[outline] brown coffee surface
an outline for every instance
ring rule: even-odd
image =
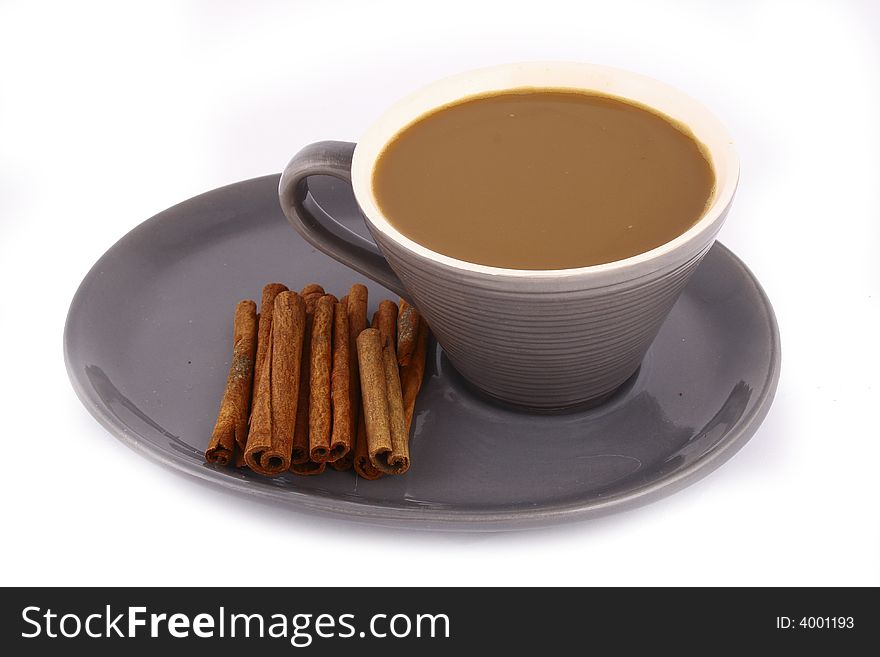
[[[471,98],[425,115],[402,130],[382,152],[373,170],[373,190],[380,209],[396,229],[412,240],[436,252],[473,263],[516,269],[563,269],[607,263],[643,253],[675,238],[697,222],[705,209],[714,189],[714,174],[702,148],[687,129],[646,108],[609,97],[557,90],[525,90]]]

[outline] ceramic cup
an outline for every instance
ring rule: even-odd
[[[739,175],[738,157],[723,126],[708,110],[679,91],[653,79],[617,69],[578,63],[531,63],[498,66],[460,74],[429,85],[392,106],[374,122],[357,144],[329,141],[305,146],[288,164],[282,176],[279,191],[282,209],[295,229],[316,248],[415,303],[454,366],[470,382],[492,396],[513,404],[542,409],[554,409],[606,398],[633,375],[685,284],[713,243],[732,202]],[[645,253],[607,264],[560,270],[517,270],[474,264],[439,254],[399,233],[379,209],[371,185],[373,167],[385,146],[401,129],[432,110],[470,96],[525,88],[550,88],[594,92],[639,102],[687,126],[705,147],[717,178],[710,204],[700,220],[680,236]],[[308,177],[328,174],[350,183],[375,245],[327,216],[307,210]]]

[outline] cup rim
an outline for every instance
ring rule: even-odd
[[[635,268],[650,267],[652,263],[664,261],[670,254],[694,244],[705,245],[717,232],[735,193],[739,177],[739,160],[732,140],[720,121],[703,105],[674,87],[649,77],[618,68],[579,62],[526,62],[499,65],[471,70],[444,78],[424,86],[393,104],[368,127],[355,148],[352,163],[352,185],[356,199],[370,227],[409,252],[452,268],[485,275],[519,278],[566,278],[582,276],[601,276]],[[688,229],[671,240],[645,252],[611,262],[566,269],[514,269],[474,263],[437,252],[411,239],[396,229],[381,210],[373,192],[372,177],[376,162],[386,146],[406,127],[430,112],[473,96],[522,89],[560,89],[597,93],[642,105],[688,128],[710,157],[716,183],[710,203],[700,218]],[[663,97],[684,108],[689,115],[690,120],[657,107],[656,97]],[[695,130],[694,116],[701,126]],[[645,94],[633,93],[641,89]]]

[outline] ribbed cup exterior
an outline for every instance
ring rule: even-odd
[[[378,231],[372,233],[394,271],[401,279],[455,368],[470,382],[492,396],[513,404],[542,409],[562,408],[606,397],[625,382],[636,370],[687,281],[712,243],[694,246],[660,268],[648,272],[644,266],[617,273],[614,280],[604,277],[529,278],[487,274],[452,267],[401,248]]]

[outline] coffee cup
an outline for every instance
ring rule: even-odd
[[[464,378],[488,395],[509,403],[537,409],[557,409],[606,399],[636,372],[650,345],[686,283],[712,245],[728,213],[738,183],[739,165],[734,147],[722,124],[702,105],[664,83],[627,71],[581,63],[528,63],[497,66],[464,73],[432,83],[388,108],[366,131],[357,143],[326,141],[309,145],[294,156],[283,172],[279,190],[281,206],[290,223],[311,245],[412,302],[421,311],[450,362]],[[620,260],[576,268],[539,270],[502,268],[465,261],[436,252],[399,232],[379,207],[372,184],[374,168],[385,147],[404,128],[428,113],[469,97],[526,88],[557,89],[611,96],[648,107],[686,127],[702,147],[715,175],[714,189],[701,216],[685,231],[655,248]],[[331,175],[350,184],[374,244],[331,218],[308,210],[308,178],[317,175]]]

